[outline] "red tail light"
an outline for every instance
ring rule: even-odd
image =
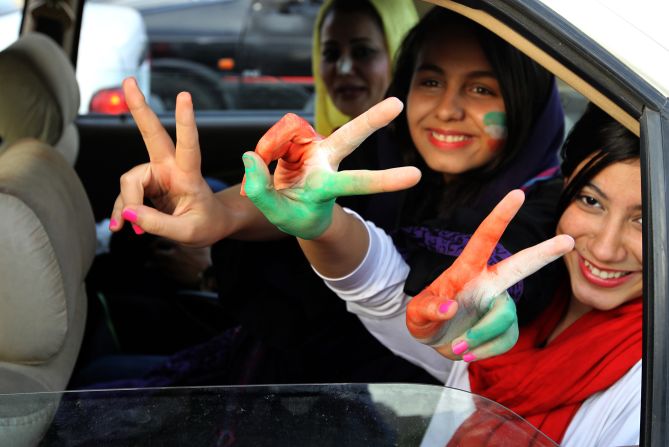
[[[118,114],[129,113],[129,109],[126,102],[122,89],[118,88],[104,89],[99,91],[94,94],[90,102],[89,109],[89,113],[95,113],[116,115]]]

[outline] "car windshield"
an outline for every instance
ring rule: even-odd
[[[21,435],[30,440],[31,432],[47,431],[40,445],[120,445],[313,446],[449,446],[477,438],[494,429],[503,429],[510,445],[552,446],[556,445],[521,418],[494,402],[463,391],[439,386],[398,384],[334,384],[326,385],[238,386],[199,388],[170,388],[0,395],[0,411],[4,414],[43,422],[0,428],[0,439],[3,445]]]

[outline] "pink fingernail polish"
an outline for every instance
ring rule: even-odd
[[[122,212],[122,217],[126,220],[132,223],[136,222],[137,218],[137,215],[135,211],[128,209],[127,209]]]
[[[475,360],[476,360],[476,356],[470,353],[463,355],[463,360],[466,362],[471,362]]]
[[[452,301],[446,301],[440,305],[438,309],[440,313],[446,313],[451,306],[452,305]]]
[[[454,354],[459,355],[466,351],[468,349],[468,345],[466,341],[461,341],[457,343],[452,347],[452,349]]]
[[[118,224],[118,223],[114,218],[110,219],[109,228],[110,230],[116,228]]]
[[[132,227],[135,233],[138,235],[144,234],[144,230],[139,227],[138,225],[134,224],[132,224]]]

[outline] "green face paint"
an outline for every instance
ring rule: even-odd
[[[485,115],[483,119],[484,127],[486,133],[492,138],[498,140],[503,140],[507,137],[506,116],[505,112],[500,112],[490,112]]]

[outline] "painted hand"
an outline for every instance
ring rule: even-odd
[[[155,114],[146,102],[134,79],[124,79],[123,88],[127,103],[144,140],[150,161],[133,168],[121,177],[121,192],[116,200],[112,214],[110,229],[115,232],[121,229],[125,221],[129,221],[138,235],[145,231],[190,245],[203,246],[213,243],[217,238],[213,236],[209,237],[214,222],[221,219],[213,213],[217,203],[213,193],[200,173],[201,157],[192,103],[189,93],[180,93],[177,97],[175,116],[177,137],[175,145]],[[142,205],[145,198],[150,199],[155,208]]]
[[[420,179],[420,173],[416,168],[406,167],[377,171],[337,171],[340,162],[371,134],[388,123],[398,115],[404,105],[395,98],[388,98],[334,132],[330,137],[324,139],[317,134],[306,121],[292,114],[287,115],[268,131],[259,142],[255,152],[247,152],[243,157],[246,173],[243,191],[273,224],[286,233],[305,239],[316,239],[330,226],[335,198],[342,196],[368,194],[400,190],[414,185]],[[279,160],[272,180],[267,165],[274,160]]]
[[[410,301],[407,308],[407,326],[411,334],[420,341],[432,346],[448,358],[470,361],[486,358],[506,352],[516,343],[518,335],[517,317],[514,302],[506,292],[509,287],[571,250],[575,243],[569,235],[560,235],[524,250],[492,266],[488,266],[487,262],[507,226],[524,201],[524,192],[515,189],[503,199],[480,225],[461,254],[452,265],[424,290]]]

